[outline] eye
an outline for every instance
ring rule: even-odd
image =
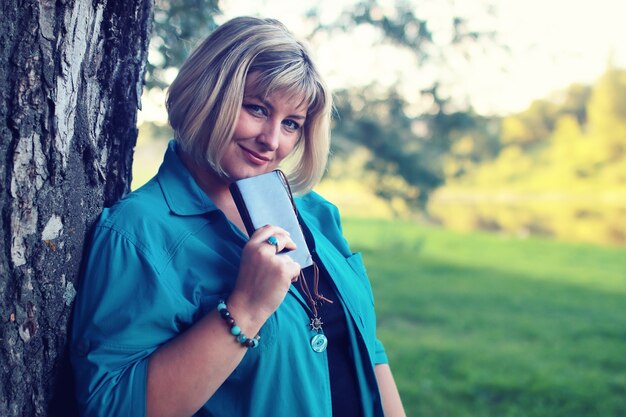
[[[243,104],[243,107],[250,113],[257,116],[267,116],[267,111],[262,106],[255,104],[247,103],[249,104]]]
[[[287,119],[283,121],[283,125],[289,130],[292,131],[296,131],[300,129],[301,125],[297,122],[291,119]]]

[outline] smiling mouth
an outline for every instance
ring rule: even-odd
[[[240,147],[244,152],[244,153],[248,159],[249,160],[253,163],[257,165],[263,165],[268,162],[270,162],[270,158],[261,155],[251,150],[240,145]]]

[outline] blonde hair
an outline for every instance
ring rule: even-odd
[[[220,162],[231,140],[243,99],[246,78],[249,73],[257,73],[256,92],[267,96],[279,90],[293,97],[303,97],[303,102],[308,103],[307,113],[301,137],[289,158],[287,175],[294,191],[307,192],[321,179],[325,169],[329,151],[332,97],[311,59],[306,46],[295,38],[282,23],[276,20],[247,17],[238,17],[223,24],[201,43],[183,64],[177,77],[169,88],[166,102],[170,124],[182,150],[202,166],[208,166],[221,175],[226,175],[221,166]]]

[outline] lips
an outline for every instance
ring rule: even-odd
[[[261,166],[266,164],[270,162],[270,158],[267,157],[259,154],[243,146],[239,145],[243,152],[246,157],[252,164]]]

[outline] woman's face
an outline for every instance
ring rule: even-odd
[[[306,119],[307,105],[300,97],[291,97],[283,92],[279,91],[267,97],[257,96],[253,93],[256,80],[256,73],[250,73],[246,80],[243,102],[236,123],[233,137],[221,162],[222,169],[228,174],[230,180],[236,180],[253,176],[268,172],[277,168],[282,160],[292,152],[301,134]]]

